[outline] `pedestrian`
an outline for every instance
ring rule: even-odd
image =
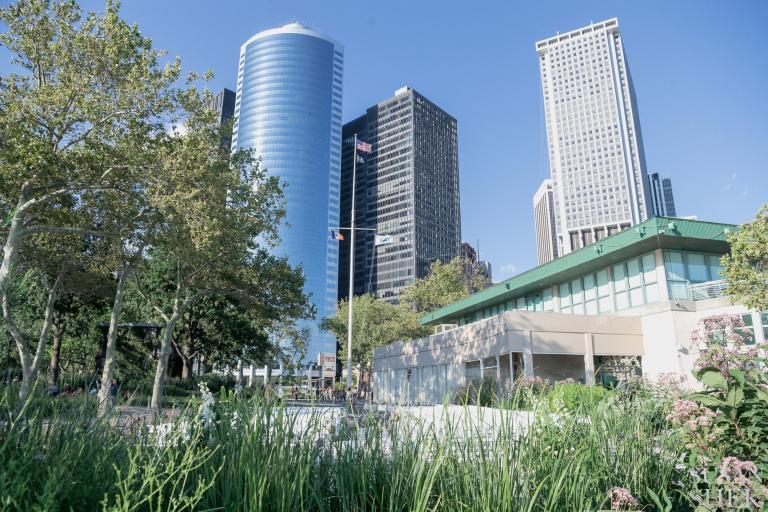
[[[119,387],[118,380],[117,378],[112,378],[112,379],[109,390],[110,396],[113,401],[116,397],[118,392]]]

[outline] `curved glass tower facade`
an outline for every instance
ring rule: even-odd
[[[339,225],[339,197],[343,56],[343,47],[334,41],[297,23],[292,24],[262,32],[254,36],[241,46],[239,65],[232,146],[237,149],[253,148],[270,175],[278,176],[285,185],[286,207],[286,224],[281,229],[281,244],[276,253],[287,256],[292,265],[302,265],[306,278],[305,291],[317,309],[317,320],[309,324],[311,335],[305,362],[316,361],[319,352],[336,352],[335,338],[319,329],[320,319],[334,314],[337,298],[338,242],[329,238],[329,229]]]

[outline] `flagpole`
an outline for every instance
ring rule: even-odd
[[[347,388],[351,390],[352,384],[352,350],[353,320],[353,304],[354,282],[354,268],[355,256],[354,252],[355,236],[355,216],[356,174],[357,152],[357,136],[356,132],[354,136],[353,155],[352,197],[351,204],[350,241],[349,260],[349,280],[348,303],[348,326],[347,349]]]

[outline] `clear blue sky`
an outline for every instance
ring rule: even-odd
[[[549,175],[538,63],[533,43],[540,39],[614,16],[618,18],[637,94],[648,169],[672,177],[678,215],[696,215],[703,220],[745,222],[768,200],[768,47],[764,29],[768,21],[768,1],[585,1],[489,2],[419,1],[353,2],[306,0],[257,1],[125,0],[122,13],[171,54],[181,56],[186,69],[215,71],[214,88],[235,87],[240,45],[254,33],[297,20],[330,36],[345,45],[344,122],[352,119],[408,83],[458,119],[463,239],[474,243],[480,239],[481,256],[493,263],[495,281],[536,265],[531,198],[542,179]],[[104,3],[87,0],[83,6],[98,9]]]

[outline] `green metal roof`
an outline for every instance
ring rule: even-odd
[[[653,250],[657,248],[692,250],[725,254],[728,250],[726,235],[736,230],[738,225],[665,217],[654,217],[644,222],[601,240],[591,245],[529,270],[486,289],[424,315],[420,319],[421,324],[437,324],[461,317],[470,312],[511,299],[548,285],[556,284]]]

